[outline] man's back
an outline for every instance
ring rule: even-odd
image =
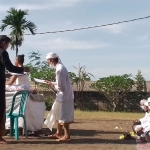
[[[59,63],[59,64],[56,65],[56,82],[58,87],[57,98],[55,98],[59,101],[72,101],[74,99],[74,95],[71,82],[68,72],[64,65]]]

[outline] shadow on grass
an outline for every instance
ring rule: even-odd
[[[121,134],[125,133],[121,131],[122,130],[118,131],[102,131],[98,130],[100,131],[96,130],[85,130],[81,129],[83,130],[77,129],[70,129],[70,132],[71,136],[81,136],[85,137],[83,136],[88,137],[93,136],[101,134]],[[34,132],[33,134],[29,134],[29,136],[39,136],[44,137],[45,135],[45,139],[47,135],[54,134],[56,131],[56,129],[53,129],[52,133],[48,128],[43,128],[42,130]]]
[[[101,134],[121,134],[125,133],[121,131],[113,131],[115,132],[109,131],[105,131],[91,130],[83,130],[75,129],[71,129],[70,132],[72,136],[93,136]]]
[[[85,130],[71,129],[71,133],[72,139],[71,141],[64,141],[59,142],[55,140],[51,139],[47,136],[46,135],[52,134],[50,130],[47,128],[43,128],[43,129],[37,132],[28,138],[27,139],[21,136],[20,135],[20,140],[16,141],[11,137],[7,137],[7,139],[12,139],[14,140],[8,143],[13,144],[61,144],[65,143],[72,144],[111,144],[134,144],[136,143],[135,140],[126,140],[114,139],[113,136],[109,135],[110,134],[120,134],[120,132],[109,132],[93,130]],[[101,136],[97,134],[108,134],[106,139],[101,138]],[[56,129],[54,129],[54,134],[56,131]],[[97,136],[97,138],[93,137],[96,136]]]
[[[118,130],[114,131],[108,131],[94,130],[86,130],[74,129],[70,129],[70,134],[73,136],[92,136],[100,134],[121,134],[125,133],[120,130],[119,132]],[[41,130],[34,133],[38,135],[40,134],[45,135],[54,134],[56,131],[56,129],[53,129],[52,133],[48,128],[44,128]]]
[[[128,144],[135,145],[133,144],[137,145],[136,144],[135,140],[127,140],[111,139],[105,139],[89,138],[80,138],[82,139],[78,138],[80,139],[73,139],[70,141],[58,141],[60,142],[53,140],[41,140],[43,139],[30,140],[12,141],[8,143],[11,144],[87,144],[85,145],[92,144]]]

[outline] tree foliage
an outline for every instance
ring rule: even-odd
[[[76,104],[78,108],[83,109],[83,102],[84,102],[83,98],[83,94],[85,86],[85,84],[87,81],[91,81],[91,76],[94,77],[92,74],[86,71],[86,67],[84,66],[80,66],[80,63],[78,68],[74,66],[74,67],[77,71],[77,74],[76,74],[72,72],[69,73],[70,75],[71,80],[73,85],[75,86],[76,90],[76,97],[75,95],[76,99]]]
[[[145,88],[145,80],[143,76],[142,75],[142,74],[140,70],[138,70],[137,74],[134,79],[135,79],[135,85],[138,92],[143,92]]]
[[[128,94],[132,88],[134,84],[134,82],[131,78],[130,79],[131,75],[125,74],[124,75],[114,76],[107,77],[101,78],[95,83],[90,86],[95,89],[96,89],[100,92],[104,94],[111,103],[113,107],[112,109],[113,111],[117,111],[121,110],[124,105],[125,99],[127,99],[128,95]]]
[[[41,61],[41,54],[38,53],[40,52],[33,52],[29,53],[29,55],[30,63],[26,65],[30,67],[31,73],[31,81],[34,81],[34,78],[37,78],[51,81],[55,81],[55,70],[50,68],[47,62],[45,61]],[[39,84],[40,87],[46,87],[51,88],[46,85],[44,84]],[[53,90],[52,87],[51,90]]]

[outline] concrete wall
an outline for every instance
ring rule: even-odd
[[[112,110],[112,106],[113,107],[111,103],[104,95],[99,93],[99,92],[94,91],[90,91],[86,92],[85,90],[83,93],[83,99],[79,100],[77,99],[79,92],[75,91],[74,93],[75,97],[75,108],[78,108],[79,106],[84,110],[93,110],[108,111]],[[145,98],[146,99],[148,98],[148,94],[145,92],[142,93],[142,98],[137,100],[135,96],[134,98],[135,92],[130,92],[129,97],[131,98],[127,99],[124,99],[122,103],[121,105],[120,103],[121,111],[132,112],[137,112],[141,111],[140,106],[139,108],[139,103],[141,99]],[[55,93],[48,91],[39,92],[43,94],[44,94],[45,97],[49,96],[50,97],[54,100],[55,98]]]

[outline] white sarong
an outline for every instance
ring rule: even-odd
[[[55,101],[52,106],[51,110],[46,119],[44,123],[46,125],[47,125],[48,128],[52,131],[53,126],[57,123],[55,122],[61,123],[59,124],[70,123],[74,122],[74,101],[70,101],[62,102]]]

